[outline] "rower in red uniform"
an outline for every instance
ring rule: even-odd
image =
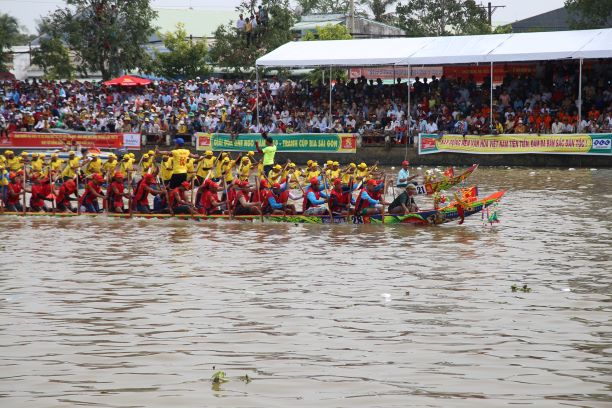
[[[79,201],[79,205],[85,208],[85,212],[92,213],[98,213],[101,211],[99,205],[98,198],[105,198],[105,196],[102,192],[101,185],[105,181],[103,177],[98,173],[94,173],[91,178],[91,179],[87,184],[84,192],[80,197]]]
[[[327,213],[328,209],[326,205],[323,205],[329,200],[327,195],[323,190],[322,192],[319,180],[317,177],[312,177],[310,180],[310,184],[304,193],[306,193],[303,200],[303,215],[322,215]]]
[[[7,187],[7,191],[6,210],[10,212],[23,212],[23,207],[20,201],[22,195],[23,189],[23,171],[19,170],[18,172],[11,172],[9,175],[10,181]]]
[[[143,177],[137,184],[135,189],[134,200],[134,209],[139,213],[143,213],[147,214],[151,212],[149,205],[149,200],[148,195],[150,194],[154,195],[161,194],[163,191],[152,188],[151,186],[155,184],[155,176],[149,173],[145,173]]]
[[[30,205],[30,210],[33,212],[48,212],[49,210],[45,203],[46,200],[49,201],[53,199],[51,196],[51,185],[47,177],[41,178],[38,175],[38,173],[34,173],[31,178],[32,184],[31,190]]]
[[[107,202],[109,206],[109,211],[117,213],[124,213],[124,203],[123,198],[129,198],[129,194],[125,193],[124,180],[124,175],[120,172],[116,172],[114,175],[111,183],[107,190],[108,197]]]
[[[267,180],[266,179],[262,177],[260,180],[259,186],[259,190],[256,190],[252,192],[250,201],[253,203],[263,203],[265,199],[266,196],[267,198],[267,189],[269,188],[269,184]]]
[[[186,191],[191,189],[191,182],[184,181],[177,187],[171,190],[169,194],[169,206],[174,214],[197,214],[191,202],[187,200],[185,193]]]
[[[236,179],[233,184],[236,191],[235,195],[236,195],[235,199],[232,205],[234,215],[261,215],[261,204],[258,202],[255,203],[249,202],[249,194],[250,186],[248,180],[241,181]]]
[[[355,205],[355,214],[360,216],[363,215],[371,215],[381,213],[383,204],[389,204],[382,200],[380,191],[382,190],[382,183],[379,185],[376,180],[370,179],[361,190],[357,198]]]
[[[287,203],[289,198],[288,186],[287,183],[279,184],[281,183],[274,183],[272,187],[265,196],[263,207],[264,214],[279,215],[285,215],[287,214],[292,215],[296,213],[295,206]]]
[[[70,203],[71,199],[70,195],[75,194],[77,202],[79,198],[78,196],[76,183],[75,183],[74,179],[69,179],[60,186],[56,199],[57,210],[60,212],[74,212],[77,210],[72,207]]]
[[[202,192],[199,204],[198,212],[202,214],[211,215],[222,214],[220,207],[226,201],[220,201],[218,196],[219,186],[218,184],[209,179],[205,181],[202,187]]]
[[[336,178],[333,182],[333,187],[330,193],[330,206],[333,214],[345,216],[349,214],[351,204],[355,204],[355,201],[352,196],[352,190],[343,188],[342,180],[340,178]]]

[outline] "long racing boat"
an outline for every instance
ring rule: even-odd
[[[437,209],[426,210],[400,215],[385,214],[385,215],[358,216],[324,215],[320,216],[296,215],[288,215],[284,216],[268,215],[261,216],[253,215],[231,217],[227,215],[203,215],[199,214],[193,215],[150,214],[136,213],[80,213],[27,212],[23,213],[13,212],[0,212],[0,216],[52,217],[70,218],[75,217],[92,217],[118,219],[128,218],[147,219],[211,220],[226,221],[232,220],[252,222],[310,224],[383,224],[390,225],[399,224],[422,225],[435,225],[458,221],[463,222],[464,218],[480,213],[488,207],[500,201],[505,192],[500,190],[484,198],[475,200],[466,204],[452,203],[448,206]]]

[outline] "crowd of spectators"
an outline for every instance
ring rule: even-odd
[[[578,123],[577,95],[578,77],[575,62],[553,62],[537,66],[535,76],[506,76],[494,93],[493,127],[490,122],[489,82],[478,84],[471,80],[445,78],[415,79],[411,88],[411,124],[406,120],[407,85],[402,79],[392,84],[385,84],[380,80],[336,80],[332,89],[331,110],[329,103],[329,85],[324,83],[312,84],[305,80],[283,80],[273,77],[261,81],[257,105],[255,83],[250,80],[211,78],[185,81],[155,82],[148,86],[133,88],[107,87],[99,83],[73,81],[65,82],[38,80],[0,82],[0,140],[12,131],[32,131],[47,132],[53,129],[65,129],[96,132],[137,132],[146,135],[148,142],[155,143],[180,135],[189,136],[195,132],[254,133],[264,131],[270,133],[358,133],[362,144],[373,142],[401,143],[412,142],[412,136],[419,132],[469,134],[536,133],[610,132],[612,127],[612,92],[610,64],[595,61],[585,72],[583,79],[582,121]],[[259,126],[256,115],[258,110],[260,115]]]

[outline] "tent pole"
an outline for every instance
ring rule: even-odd
[[[407,128],[405,148],[405,160],[407,159],[408,153],[408,145],[411,135],[411,101],[410,88],[411,66],[408,64],[407,83]]]
[[[578,88],[579,86],[578,93],[578,122],[576,128],[576,133],[580,132],[581,130],[582,112],[582,77],[583,59],[581,58],[579,62],[579,81]]]
[[[492,135],[494,128],[493,117],[493,63],[491,60],[490,69],[490,131]]]
[[[260,124],[259,105],[259,76],[258,72],[257,65],[255,66],[256,74],[256,113],[257,119],[256,117],[257,123],[257,127],[258,133],[260,130]]]
[[[330,64],[329,71],[329,124],[331,128],[332,114],[332,67]]]

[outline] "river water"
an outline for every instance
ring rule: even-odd
[[[499,208],[500,224],[485,226],[478,215],[467,219],[464,225],[450,224],[436,227],[266,224],[233,222],[227,223],[157,220],[64,219],[0,217],[0,406],[5,407],[395,407],[481,407],[534,406],[610,407],[612,403],[611,345],[612,241],[612,170],[480,168],[470,180],[479,184],[482,194],[505,188],[508,192]],[[229,382],[211,384],[211,376],[222,369]],[[530,286],[530,293],[510,291],[513,284]]]

